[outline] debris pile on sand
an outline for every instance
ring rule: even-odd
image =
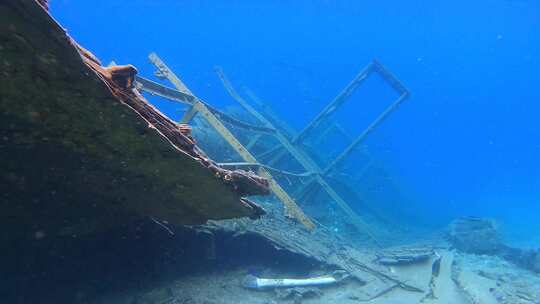
[[[458,254],[452,267],[452,278],[469,301],[469,303],[476,304],[490,303],[505,304],[537,304],[540,298],[540,277],[532,272],[518,267],[502,258],[495,256],[477,255],[467,254]]]
[[[462,217],[453,221],[450,226],[449,233],[449,239],[455,249],[465,252],[481,254],[490,253],[494,253],[501,249],[502,244],[500,237],[493,220],[474,217]]]

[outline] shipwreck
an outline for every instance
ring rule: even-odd
[[[457,219],[446,232],[420,239],[407,239],[409,235],[376,217],[374,212],[349,204],[351,197],[333,174],[358,146],[409,97],[409,90],[377,60],[372,61],[299,133],[278,118],[250,89],[236,90],[221,68],[215,69],[229,95],[251,118],[248,123],[217,109],[197,97],[155,52],[148,57],[156,69],[155,78],[168,81],[173,87],[138,75],[134,65],[105,65],[66,33],[48,12],[46,0],[4,0],[0,2],[0,219],[0,237],[2,244],[0,303],[153,303],[380,303],[537,303],[540,293],[540,255],[538,250],[518,250],[502,243],[492,221],[470,217]],[[379,75],[397,97],[356,137],[349,136],[331,116],[370,75]],[[200,149],[195,139],[196,120],[202,123],[235,154],[238,161],[217,163]],[[317,219],[315,203],[328,205],[334,203],[354,235],[341,233]],[[140,92],[174,101],[185,109],[180,123],[169,119],[144,98]],[[346,148],[324,164],[312,148],[335,134],[347,140]],[[254,204],[249,196],[265,196]]]
[[[137,71],[132,65],[103,67],[97,58],[75,42],[47,12],[45,1],[24,0],[20,1],[1,1],[0,6],[0,56],[1,60],[0,85],[0,177],[1,239],[8,240],[23,238],[41,238],[60,235],[79,235],[126,223],[135,218],[148,217],[160,222],[174,224],[203,224],[209,219],[226,219],[238,217],[258,218],[264,211],[245,196],[268,194],[268,184],[265,179],[245,171],[222,169],[200,151],[191,137],[189,127],[170,120],[144,99],[132,86]]]

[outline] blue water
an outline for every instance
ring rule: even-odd
[[[385,173],[400,190],[399,200],[383,182],[378,183],[380,207],[396,209],[410,225],[441,227],[459,215],[496,217],[516,240],[539,240],[540,190],[540,126],[538,120],[540,112],[540,2],[527,0],[450,1],[212,1],[123,1],[90,1],[56,0],[51,3],[51,12],[76,40],[103,60],[135,65],[143,76],[151,77],[154,68],[145,57],[152,51],[157,52],[184,80],[195,94],[219,108],[234,104],[221,85],[214,72],[214,65],[221,65],[235,84],[248,86],[276,110],[280,117],[299,131],[373,58],[377,58],[408,87],[413,95],[365,142],[371,155],[384,165]],[[389,95],[380,81],[375,81],[363,94],[370,100],[349,100],[342,117],[350,134],[357,135],[367,124],[369,117],[357,122],[356,117],[364,113],[377,113]],[[159,103],[160,109],[175,119],[180,115],[175,104]],[[348,168],[361,167],[360,163],[351,163]]]

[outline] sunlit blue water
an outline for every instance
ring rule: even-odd
[[[393,184],[401,190],[398,197],[381,181],[378,199],[389,198],[379,205],[398,211],[404,224],[441,227],[458,215],[488,216],[498,218],[513,241],[527,246],[540,245],[538,218],[540,214],[540,142],[539,138],[540,2],[527,0],[453,1],[215,1],[92,1],[54,0],[50,10],[74,38],[104,61],[135,64],[141,75],[150,76],[154,69],[145,58],[151,50],[159,53],[199,97],[220,108],[234,103],[226,94],[214,72],[214,65],[221,65],[235,83],[247,85],[274,108],[282,118],[299,131],[372,59],[376,58],[397,75],[413,94],[366,142],[372,156],[382,163]],[[354,123],[357,115],[379,111],[378,98],[387,94],[375,84],[364,93],[371,100],[349,100],[343,119],[351,135],[359,134],[366,125],[365,120]],[[174,105],[162,103],[159,108],[175,119],[179,114]],[[347,166],[354,168],[363,164],[352,163]]]

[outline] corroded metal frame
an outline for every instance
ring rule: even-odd
[[[339,163],[345,159],[351,152],[405,100],[409,97],[410,93],[398,79],[377,60],[373,60],[321,111],[301,132],[295,135],[293,130],[280,120],[276,116],[253,92],[245,88],[245,93],[254,102],[264,109],[264,115],[260,114],[254,109],[236,92],[220,68],[215,69],[226,89],[232,97],[240,103],[244,108],[261,122],[276,129],[280,144],[272,149],[275,155],[269,162],[275,161],[283,156],[283,152],[289,152],[302,166],[306,170],[313,173],[295,194],[298,201],[310,195],[314,191],[318,191],[312,184],[318,184],[352,220],[353,224],[366,233],[376,242],[376,240],[372,234],[368,225],[351,209],[349,205],[331,186],[325,179],[326,175]],[[302,149],[300,144],[310,136],[310,132],[319,125],[330,118],[331,114],[344,104],[356,89],[373,73],[377,73],[400,95],[387,108],[376,117],[360,135],[352,140],[348,147],[334,159],[323,169]],[[283,135],[283,131],[294,136],[292,140]],[[269,121],[271,120],[278,124],[277,128]]]

